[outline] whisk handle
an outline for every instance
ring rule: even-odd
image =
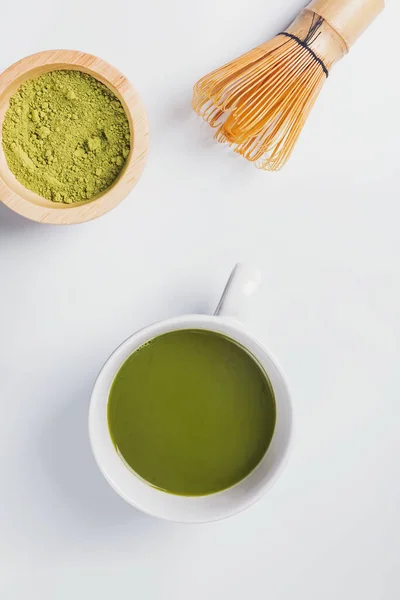
[[[348,50],[369,26],[378,15],[385,8],[385,0],[312,0],[306,8],[320,16],[329,24],[344,41]]]

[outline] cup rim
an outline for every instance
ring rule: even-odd
[[[287,461],[291,445],[293,429],[292,403],[287,382],[281,370],[269,351],[237,321],[223,317],[204,315],[186,315],[157,322],[140,329],[117,347],[104,364],[94,384],[89,407],[89,439],[96,462],[104,477],[114,490],[128,503],[145,513],[170,521],[188,523],[202,523],[220,520],[241,512],[260,500],[279,477]],[[107,418],[107,404],[111,385],[119,369],[128,357],[145,342],[161,334],[177,330],[196,329],[205,329],[226,335],[249,351],[267,372],[274,390],[277,413],[277,419],[274,433],[268,450],[258,465],[242,480],[226,490],[205,496],[192,497],[177,496],[153,487],[130,470],[116,451],[109,434]]]

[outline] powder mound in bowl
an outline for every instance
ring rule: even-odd
[[[89,200],[109,188],[122,170],[130,151],[130,129],[128,119],[121,103],[111,90],[88,74],[72,70],[55,70],[23,83],[18,90],[10,99],[10,104],[5,116],[2,129],[2,144],[8,166],[20,183],[45,198],[54,202],[71,203]]]

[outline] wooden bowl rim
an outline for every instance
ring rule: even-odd
[[[88,73],[102,81],[122,100],[133,130],[131,134],[133,141],[131,151],[121,174],[114,184],[96,199],[76,204],[54,204],[54,207],[37,204],[23,195],[23,189],[18,193],[6,183],[0,173],[0,201],[17,213],[27,218],[41,223],[58,224],[73,224],[85,222],[101,216],[114,208],[128,195],[140,177],[147,159],[149,143],[149,132],[146,111],[135,89],[126,77],[112,65],[94,55],[74,50],[46,50],[26,57],[13,64],[0,74],[0,99],[16,79],[29,79],[29,73],[41,67],[52,67],[56,70],[70,68]],[[33,195],[33,191],[27,190],[27,195]],[[49,71],[53,69],[45,68]]]

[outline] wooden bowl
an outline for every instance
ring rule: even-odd
[[[54,50],[41,52],[25,58],[11,66],[0,75],[0,200],[12,210],[29,219],[43,223],[60,224],[73,224],[88,221],[98,217],[111,210],[127,196],[139,179],[147,159],[149,138],[147,116],[144,108],[135,90],[128,80],[115,68],[97,57],[82,52],[67,50]],[[114,184],[103,193],[89,200],[70,204],[61,204],[52,202],[25,188],[14,176],[7,165],[1,142],[2,138],[2,123],[9,104],[9,99],[24,81],[37,77],[46,72],[60,69],[77,70],[91,75],[111,89],[121,102],[129,120],[131,132],[131,150],[124,167]]]

